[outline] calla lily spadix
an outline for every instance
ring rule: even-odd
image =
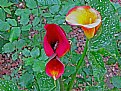
[[[51,77],[55,80],[57,80],[64,72],[64,65],[60,60],[58,57],[53,57],[55,58],[50,59],[46,65],[46,66],[45,70],[47,75]]]
[[[100,26],[102,21],[101,22],[101,17],[99,12],[89,6],[77,6],[73,8],[69,10],[69,11],[66,16],[66,20],[68,24],[72,25],[76,25],[81,27],[84,32],[86,37],[89,39],[93,37],[96,33]]]
[[[44,49],[47,56],[49,57],[53,55],[55,53],[59,58],[63,56],[69,51],[70,47],[69,41],[67,40],[66,35],[63,29],[59,26],[55,24],[46,24],[44,27],[46,31],[46,33],[44,37]]]

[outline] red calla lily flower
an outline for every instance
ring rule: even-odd
[[[49,60],[47,64],[46,65],[46,69],[45,67],[46,73],[47,75],[51,77],[55,80],[57,80],[64,72],[64,65],[60,60],[58,57],[53,57],[55,58],[50,59],[50,62]]]
[[[76,25],[81,27],[84,32],[86,37],[89,39],[93,37],[96,33],[101,24],[102,20],[101,22],[101,17],[99,12],[89,6],[77,6],[73,8],[69,10],[69,11],[66,16],[66,21],[71,25]]]
[[[46,31],[46,33],[44,37],[44,48],[45,52],[48,57],[52,56],[55,52],[57,56],[60,57],[64,56],[69,50],[70,49],[70,45],[68,39],[67,41],[66,35],[63,29],[59,26],[55,24],[46,24],[44,27]]]

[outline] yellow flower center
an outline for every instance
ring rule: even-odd
[[[51,73],[54,80],[56,80],[56,75],[57,77],[58,73],[57,71],[52,71]]]
[[[77,9],[77,12],[74,13],[77,13],[78,11],[77,18],[77,22],[84,25],[94,23],[97,18],[97,15],[89,9],[85,9],[87,10],[83,9],[81,10]]]
[[[78,9],[76,10],[70,13],[72,14],[68,15],[68,18],[71,17],[75,16],[75,22],[76,20],[78,24],[82,24],[85,25],[94,23],[98,17],[97,15],[93,10],[89,9]]]

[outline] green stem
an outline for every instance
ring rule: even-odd
[[[89,38],[88,40],[87,38],[86,42],[83,53],[80,59],[77,64],[76,68],[76,72],[72,75],[72,78],[68,86],[67,91],[71,91],[72,87],[74,83],[74,81],[76,77],[76,75],[80,67],[83,63],[84,58],[86,54],[88,47]]]
[[[62,77],[59,78],[60,87],[60,91],[64,91],[64,85],[62,79]]]

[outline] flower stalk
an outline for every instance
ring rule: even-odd
[[[62,75],[59,79],[60,89],[60,91],[64,91],[64,84],[62,79]]]
[[[76,80],[76,75],[80,67],[80,65],[81,67],[84,61],[84,59],[86,55],[88,48],[89,39],[87,39],[86,42],[83,53],[80,59],[77,64],[76,68],[76,72],[72,75],[72,78],[67,88],[67,91],[71,91],[72,87],[74,83],[75,78]]]

